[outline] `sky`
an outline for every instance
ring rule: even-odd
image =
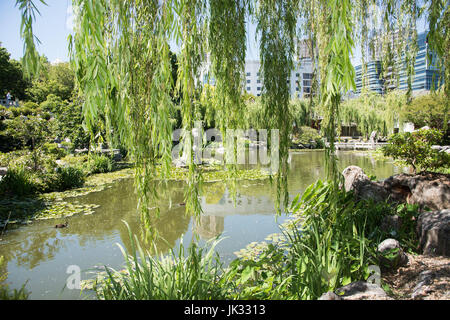
[[[42,43],[36,47],[40,54],[44,54],[50,62],[69,61],[68,46],[67,36],[72,32],[72,25],[73,17],[71,7],[72,0],[45,0],[47,6],[43,5],[39,0],[34,0],[41,14],[37,16],[33,27],[35,34]],[[20,32],[21,14],[19,9],[15,6],[16,0],[0,0],[0,41],[5,48],[11,53],[11,58],[18,60],[23,56],[23,44],[20,38]],[[256,26],[252,23],[247,23],[247,30],[248,35],[247,44],[247,60],[259,60],[259,53],[255,39]],[[361,56],[358,46],[354,50],[354,56],[352,62],[357,65]],[[172,50],[176,52],[177,48],[172,47]],[[419,22],[419,30],[423,28]]]
[[[50,62],[65,61],[69,61],[67,38],[71,31],[70,24],[71,18],[71,14],[68,10],[71,6],[71,0],[45,0],[48,6],[43,5],[39,0],[34,1],[41,14],[36,16],[36,20],[33,26],[35,34],[42,43],[36,47],[40,54],[44,54],[48,58]],[[19,60],[23,55],[23,43],[20,37],[21,14],[19,8],[15,6],[16,0],[0,0],[0,12],[1,16],[0,23],[0,41],[3,47],[7,49],[13,59]]]

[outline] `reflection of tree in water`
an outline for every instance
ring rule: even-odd
[[[153,253],[155,244],[159,253],[165,253],[174,247],[177,241],[183,234],[187,232],[189,226],[190,218],[185,212],[185,208],[182,204],[184,200],[184,195],[183,182],[171,182],[166,185],[156,182],[158,197],[154,206],[160,209],[159,216],[156,216],[156,210],[153,210],[154,214],[150,219],[158,237],[151,243],[147,243],[140,241],[141,246]],[[141,227],[142,223],[139,217],[139,214],[136,209],[137,199],[134,206],[134,217],[126,220],[131,230],[134,235],[142,235]],[[121,236],[121,239],[127,251],[131,250],[128,230],[122,222],[118,228]]]
[[[195,231],[201,238],[205,240],[209,240],[218,236],[224,231],[224,217],[218,216],[213,216],[203,215],[198,219],[194,219],[194,227]]]
[[[15,238],[0,247],[0,255],[5,256],[5,266],[11,259],[16,259],[18,266],[24,266],[32,269],[38,265],[43,261],[46,261],[54,257],[59,250],[65,247],[65,243],[56,237],[58,231],[55,229],[36,233],[36,232],[20,230]]]
[[[43,221],[38,221],[29,226],[23,227],[8,231],[3,237],[3,241],[0,245],[0,254],[5,257],[5,265],[14,258],[18,265],[32,269],[41,263],[52,259],[59,252],[70,248],[89,247],[89,242],[112,239],[118,233],[126,247],[130,250],[128,232],[122,220],[126,221],[130,226],[133,233],[140,234],[140,219],[137,207],[137,198],[135,194],[133,179],[121,181],[102,191],[67,200],[100,205],[92,215],[76,215],[67,218],[69,226],[63,229],[54,229],[55,224],[63,221],[66,219],[54,219]],[[183,200],[183,194],[182,185],[175,183],[169,185],[165,191],[160,193],[160,198],[157,204],[161,209],[160,218],[155,222],[155,226],[161,236],[173,247],[178,238],[187,231],[190,219],[185,214],[185,209],[179,205]],[[161,240],[156,243],[159,250],[167,250],[168,246]],[[169,210],[169,193],[173,203],[173,208]]]

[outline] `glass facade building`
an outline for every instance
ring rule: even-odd
[[[401,70],[397,73],[393,73],[391,67],[386,74],[386,79],[383,79],[382,71],[381,56],[376,54],[376,60],[367,63],[367,69],[366,76],[362,80],[362,65],[355,66],[355,72],[356,94],[360,95],[364,79],[367,89],[383,94],[385,90],[399,89],[407,91],[408,87],[408,79],[406,61],[404,55],[397,63],[397,70]],[[428,91],[433,88],[439,88],[441,79],[439,70],[434,66],[436,58],[434,54],[431,63],[428,58],[430,51],[427,41],[427,32],[419,33],[417,39],[418,49],[414,66],[414,74],[412,80],[411,87],[413,92],[422,91]],[[378,47],[382,44],[378,44]]]

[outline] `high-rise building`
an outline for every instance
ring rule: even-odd
[[[384,80],[382,79],[381,68],[381,61],[372,61],[366,64],[367,70],[363,79],[363,74],[362,65],[355,66],[355,74],[356,78],[355,82],[356,88],[356,94],[359,95],[363,87],[363,82],[365,83],[365,87],[369,90],[374,91],[380,94],[384,94],[383,93]]]
[[[356,94],[360,94],[364,80],[367,89],[383,94],[387,90],[399,89],[404,90],[408,90],[408,83],[407,66],[404,54],[398,59],[393,59],[395,66],[389,66],[383,75],[381,62],[383,58],[382,49],[382,42],[383,40],[381,36],[376,36],[373,40],[374,59],[367,63],[367,68],[366,77],[362,78],[362,65],[355,66],[356,76]],[[439,87],[441,79],[439,70],[434,65],[436,57],[430,50],[427,41],[427,32],[418,34],[417,39],[418,49],[414,66],[414,74],[412,79],[411,88],[413,92],[426,91]],[[396,53],[397,49],[396,46],[398,34],[396,31],[388,40],[392,52]],[[428,58],[428,54],[432,54],[433,58],[431,64]]]

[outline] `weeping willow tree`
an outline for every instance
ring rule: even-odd
[[[374,92],[369,92],[357,98],[344,101],[341,106],[340,117],[342,125],[349,126],[356,124],[359,133],[367,138],[373,131],[384,136],[392,134],[397,124],[400,128],[403,122],[402,115],[402,111],[407,102],[407,94],[396,90],[390,92],[386,95],[382,96]]]
[[[448,130],[448,115],[450,108],[450,6],[446,0],[428,0],[428,24],[429,28],[428,43],[431,49],[427,58],[428,58],[429,62],[441,70],[442,75],[439,83],[443,83],[443,89],[446,100],[444,111],[444,130]]]
[[[145,230],[151,230],[150,211],[157,195],[154,179],[156,165],[161,165],[164,179],[171,169],[172,130],[171,115],[175,107],[171,97],[173,85],[169,43],[175,42],[179,48],[178,61],[177,89],[182,117],[183,137],[182,150],[189,168],[185,194],[187,213],[197,215],[202,211],[199,203],[202,181],[201,171],[196,164],[191,133],[193,129],[201,130],[201,125],[196,124],[201,89],[199,75],[206,53],[210,54],[216,84],[213,103],[221,131],[239,126],[244,106],[242,99],[244,65],[246,50],[246,17],[251,16],[256,23],[260,47],[261,72],[264,78],[261,105],[264,112],[261,122],[268,129],[278,129],[280,169],[275,177],[278,191],[277,208],[288,201],[287,187],[288,155],[292,117],[290,110],[288,78],[294,66],[295,44],[300,35],[306,34],[310,41],[317,87],[311,95],[311,106],[316,100],[323,112],[323,127],[329,143],[327,154],[329,178],[338,186],[338,175],[334,143],[339,130],[342,96],[355,86],[355,74],[351,61],[353,51],[358,38],[363,52],[368,43],[368,6],[377,6],[384,14],[373,30],[381,30],[384,36],[381,50],[391,65],[384,65],[385,72],[403,69],[397,65],[400,57],[405,56],[408,86],[410,90],[417,47],[417,19],[423,11],[416,0],[315,0],[311,1],[251,0],[128,0],[72,0],[76,18],[74,34],[70,42],[72,65],[85,102],[83,107],[86,129],[92,133],[99,124],[111,145],[118,141],[126,144],[136,164],[136,181]],[[449,71],[448,4],[440,0],[426,1],[430,31],[429,42],[445,69],[445,93],[449,95]],[[38,62],[32,26],[37,9],[32,0],[16,0],[22,14],[21,35],[24,41],[24,66],[30,74],[36,73]],[[396,49],[396,58],[390,58]]]
[[[297,1],[281,1],[263,0],[258,2],[256,10],[257,32],[260,37],[260,49],[261,73],[264,80],[263,87],[262,104],[265,111],[266,129],[279,129],[279,168],[277,178],[277,200],[276,206],[279,210],[281,200],[286,208],[289,200],[287,190],[288,156],[290,141],[289,137],[290,131],[288,124],[292,123],[289,111],[289,103],[290,97],[288,81],[293,66],[294,40],[296,30],[298,3]]]

